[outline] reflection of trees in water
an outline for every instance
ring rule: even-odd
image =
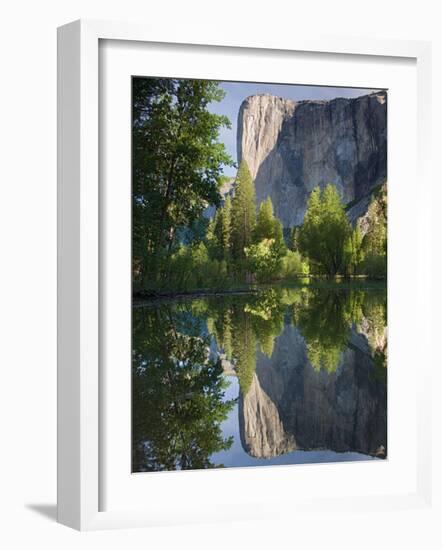
[[[328,291],[313,289],[308,293],[308,298],[302,306],[294,307],[293,312],[294,323],[298,326],[306,342],[308,357],[311,364],[316,371],[323,369],[328,372],[334,372],[339,364],[342,353],[347,346],[349,331],[353,323],[357,322],[361,315],[361,307],[364,297],[364,291]]]
[[[227,299],[223,304],[216,300],[209,301],[208,316],[208,326],[209,330],[214,336],[218,347],[225,355],[228,360],[234,363],[240,386],[242,392],[246,393],[250,385],[256,365],[256,355],[257,339],[251,321],[251,315],[245,309],[243,299]]]
[[[293,307],[293,320],[295,325],[299,327],[306,343],[310,364],[317,370],[323,369],[328,372],[334,372],[340,363],[341,354],[348,345],[349,331],[354,326],[367,337],[372,354],[375,359],[379,356],[379,350],[376,344],[382,333],[384,346],[382,354],[385,358],[386,348],[386,296],[385,292],[368,292],[362,289],[339,290],[310,289],[304,302]]]
[[[386,350],[386,336],[382,341],[385,349],[377,343],[385,333],[386,321],[386,292],[367,292],[362,289],[333,289],[313,288],[291,289],[273,288],[255,295],[230,297],[223,300],[209,300],[207,311],[209,332],[214,335],[218,346],[235,365],[242,392],[247,393],[256,365],[256,345],[268,357],[272,356],[275,339],[282,333],[287,306],[291,306],[292,321],[300,330],[305,340],[310,364],[318,371],[322,369],[328,372],[334,372],[339,364],[342,353],[348,345],[349,331],[353,325],[366,336],[376,362],[385,364]]]
[[[241,391],[244,395],[250,387],[256,366],[256,353],[258,344],[262,352],[271,357],[275,338],[282,332],[284,324],[284,316],[286,307],[279,294],[278,290],[270,289],[256,295],[228,297],[224,300],[209,300],[208,313],[208,330],[214,335],[218,347],[234,365],[238,378]]]
[[[232,440],[223,438],[220,425],[227,417],[234,404],[233,400],[223,402],[227,381],[223,376],[220,362],[210,360],[208,350],[209,338],[195,334],[195,319],[185,313],[179,319],[169,306],[156,309],[134,309],[133,322],[133,471],[144,471],[207,468],[218,466],[210,462],[210,457],[213,453],[230,448]]]
[[[344,351],[351,345],[352,334],[364,335],[368,344],[366,351],[373,357],[373,375],[384,383],[386,379],[386,292],[338,289],[304,288],[293,289],[273,288],[256,294],[205,298],[186,301],[150,308],[135,309],[133,319],[133,471],[164,470],[213,467],[210,457],[213,453],[230,448],[232,440],[223,438],[220,426],[234,406],[234,400],[224,402],[227,378],[223,376],[221,358],[228,359],[237,374],[242,397],[247,395],[256,370],[258,349],[269,359],[274,353],[276,338],[281,335],[287,322],[298,328],[305,342],[309,362],[316,371],[333,373],[339,365]],[[216,342],[220,358],[215,359],[209,352],[212,336]]]
[[[251,314],[252,325],[257,336],[261,350],[267,357],[271,357],[273,351],[275,338],[280,335],[284,327],[284,318],[286,306],[283,302],[281,295],[274,289],[270,289],[259,295],[255,298],[254,302],[246,304],[245,311]]]
[[[377,349],[370,344],[375,324],[383,335],[385,318],[382,314],[385,303],[385,293],[352,289],[327,289],[311,288],[283,298],[293,315],[285,315],[284,331],[277,339],[271,359],[258,354],[256,370],[251,389],[246,395],[240,395],[239,416],[241,439],[244,450],[254,457],[271,458],[294,448],[300,450],[330,450],[336,452],[356,452],[385,458],[387,450],[386,417],[386,369],[377,366]],[[371,313],[370,307],[379,314],[369,321],[363,315]],[[367,302],[366,294],[374,294]]]

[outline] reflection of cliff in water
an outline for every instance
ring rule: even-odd
[[[355,328],[350,329],[347,348],[343,351],[338,368],[332,373],[323,369],[315,370],[308,360],[305,342],[299,330],[286,322],[283,332],[276,340],[271,358],[258,351],[257,356],[256,371],[249,390],[245,396],[240,395],[239,410],[240,435],[243,447],[250,455],[260,458],[268,458],[294,450],[319,450],[324,449],[340,452],[352,451],[385,458],[387,446],[387,393],[385,380],[380,376],[365,336],[357,332]]]

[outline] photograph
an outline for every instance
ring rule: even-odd
[[[442,120],[442,37],[439,13],[428,0],[416,4],[338,2],[225,2],[202,9],[201,1],[139,2],[19,0],[3,6],[1,116],[4,146],[2,188],[2,363],[3,519],[0,546],[6,550],[118,550],[125,546],[170,550],[283,549],[291,545],[330,550],[372,550],[376,545],[403,550],[442,550],[442,477],[437,466],[442,454],[442,418],[440,341],[442,301],[440,146],[435,146]]]
[[[133,76],[131,100],[132,178],[131,200],[132,216],[132,329],[131,370],[132,430],[132,473],[362,461],[387,460],[387,95],[386,89]]]

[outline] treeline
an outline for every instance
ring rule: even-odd
[[[221,100],[225,94],[214,81],[150,78],[134,78],[133,83],[133,188],[132,197],[133,227],[133,291],[162,289],[175,290],[188,290],[202,288],[224,288],[254,281],[261,282],[307,274],[308,267],[297,251],[290,251],[285,244],[281,224],[274,216],[271,201],[265,201],[257,213],[254,185],[246,164],[242,162],[237,174],[234,197],[226,200],[224,205],[219,191],[224,181],[223,166],[234,164],[219,139],[220,130],[231,125],[226,117],[211,113],[208,109],[209,104]],[[203,214],[208,206],[216,206],[216,215],[211,222]]]
[[[328,185],[322,190],[318,187],[313,190],[309,199],[303,224],[292,229],[289,242],[285,242],[282,222],[275,216],[270,196],[257,208],[254,184],[246,163],[242,160],[236,177],[234,196],[227,196],[224,203],[218,207],[204,234],[187,244],[182,243],[171,256],[168,285],[177,289],[208,288],[220,288],[249,283],[268,283],[282,281],[291,281],[309,276],[332,279],[337,276],[350,278],[361,275],[377,279],[385,279],[387,264],[386,198],[385,188],[379,189],[375,194],[364,219],[364,235],[359,224],[353,229],[347,217],[345,208],[334,185]]]
[[[308,264],[302,261],[300,253],[288,249],[284,240],[282,223],[274,216],[272,203],[270,198],[263,202],[257,212],[255,189],[247,164],[243,161],[240,165],[235,182],[235,192],[233,198],[228,195],[223,205],[219,207],[208,225],[204,238],[192,242],[187,245],[182,244],[171,259],[171,272],[174,276],[172,283],[174,288],[192,288],[223,287],[253,282],[264,283],[277,280],[292,278],[308,274]]]

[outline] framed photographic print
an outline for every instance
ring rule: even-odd
[[[431,481],[427,391],[429,382],[428,312],[431,280],[427,204],[431,194],[425,161],[430,103],[425,99],[430,47],[424,43],[331,39],[305,40],[300,37],[277,44],[172,37],[135,25],[82,21],[59,28],[59,432],[59,521],[79,529],[89,529],[288,516],[336,505],[338,510],[425,506],[430,496]],[[416,380],[416,363],[426,374]],[[409,250],[414,250],[420,261],[411,261]],[[416,170],[423,183],[416,188]]]
[[[140,472],[378,459],[387,458],[387,90],[139,77],[132,78],[132,359],[132,472]]]

